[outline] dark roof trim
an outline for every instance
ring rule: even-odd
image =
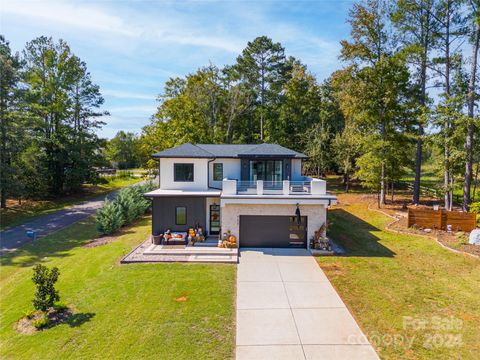
[[[240,145],[230,144],[200,144],[196,145],[188,143],[171,148],[165,150],[152,155],[153,158],[205,158],[209,159],[222,158],[295,158],[304,159],[308,158],[306,155],[281,146],[276,144],[244,144]]]

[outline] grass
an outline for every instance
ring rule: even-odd
[[[343,257],[326,257],[318,258],[319,263],[379,353],[380,357],[387,359],[477,359],[480,352],[480,269],[480,260],[453,253],[442,248],[431,239],[410,235],[403,235],[386,231],[385,226],[391,219],[382,214],[368,209],[366,204],[359,201],[348,206],[338,207],[329,212],[329,219],[332,223],[328,234],[348,250],[348,255]],[[416,328],[404,323],[410,317],[427,323],[425,329]],[[460,323],[459,328],[440,329],[435,320],[439,320],[446,326],[456,326]]]
[[[174,264],[139,264],[119,265],[119,259],[150,234],[151,226],[149,218],[143,218],[117,240],[109,244],[93,248],[81,247],[96,235],[93,218],[89,218],[1,258],[0,281],[0,359],[64,359],[71,358],[94,359],[149,359],[168,358],[173,359],[232,358],[234,353],[234,325],[235,267],[230,265]],[[61,274],[58,283],[62,303],[76,307],[76,317],[67,323],[30,335],[18,334],[14,328],[16,321],[33,308],[31,302],[34,290],[31,278],[33,265],[39,262],[52,266],[58,266]],[[186,295],[187,301],[178,303],[175,299]]]
[[[40,201],[26,200],[19,206],[16,201],[9,201],[9,206],[5,209],[0,209],[0,229],[2,229],[20,224],[39,216],[48,214],[65,208],[106,193],[133,184],[142,180],[139,178],[125,178],[119,178],[107,179],[107,184],[89,185],[85,185],[82,193],[51,200],[44,200]]]

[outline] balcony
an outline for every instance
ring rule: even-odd
[[[258,181],[240,181],[228,179],[223,179],[222,194],[225,195],[326,195],[326,182],[323,180],[305,177],[303,180],[297,181],[291,181],[287,180],[274,182],[270,181],[256,180]]]

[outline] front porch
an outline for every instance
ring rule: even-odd
[[[219,238],[211,236],[206,239],[205,242],[197,242],[194,246],[188,245],[154,245],[150,237],[122,259],[120,263],[143,263],[166,262],[212,263],[238,263],[238,248],[221,248],[217,247]]]

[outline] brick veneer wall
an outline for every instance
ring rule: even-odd
[[[227,204],[221,209],[222,225],[222,232],[231,231],[233,235],[238,236],[240,247],[241,245],[241,240],[239,232],[240,215],[278,215],[295,216],[296,205],[286,205],[246,204]],[[307,243],[309,247],[310,238],[314,236],[314,232],[318,230],[326,220],[326,208],[322,205],[300,205],[301,216],[307,216]]]

